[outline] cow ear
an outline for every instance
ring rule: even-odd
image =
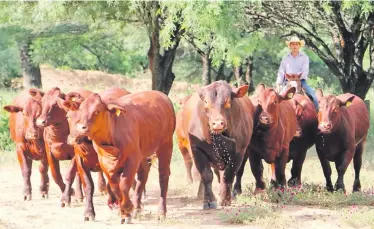
[[[248,91],[249,86],[248,85],[244,85],[237,88],[233,88],[231,93],[231,97],[232,99],[239,98],[240,98],[246,95]]]
[[[126,110],[123,108],[117,105],[113,104],[108,104],[108,106],[107,106],[109,111],[116,114],[116,116],[120,116],[120,114],[125,113],[126,113]]]
[[[18,106],[8,105],[9,106],[5,106],[3,107],[5,111],[6,110],[7,112],[14,113],[15,113],[23,111],[23,108]]]
[[[194,86],[194,87],[199,96],[200,96],[201,100],[205,100],[204,99],[203,89],[197,85]]]
[[[80,103],[66,100],[63,101],[63,106],[69,110],[74,111],[78,110],[80,106]]]
[[[320,88],[319,87],[316,91],[316,96],[318,101],[320,101],[323,96],[324,96],[323,93],[322,89]]]
[[[64,101],[65,103],[65,100],[63,99],[58,97],[57,100],[57,102],[58,106],[66,112],[68,112],[70,108],[69,107],[65,105]]]
[[[72,92],[68,93],[65,97],[65,100],[73,102],[75,102],[79,100],[79,102],[81,102],[85,99],[78,93],[74,92]]]
[[[344,106],[346,107],[350,106],[352,102],[355,97],[353,94],[352,96],[351,96],[344,100],[339,100],[340,102],[340,106]]]
[[[41,91],[35,88],[31,88],[30,90],[29,88],[29,92],[30,96],[34,97],[38,96],[42,97],[44,96],[44,92]]]
[[[255,93],[258,94],[264,91],[265,89],[265,84],[261,83],[259,84],[258,84],[255,90]]]
[[[289,88],[280,95],[280,96],[282,99],[283,100],[287,100],[292,99],[296,91],[296,88],[295,87],[291,87]]]

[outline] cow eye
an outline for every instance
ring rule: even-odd
[[[273,104],[276,105],[277,103],[277,101],[274,101]]]
[[[94,114],[95,115],[96,115],[100,114],[100,110],[96,110]]]

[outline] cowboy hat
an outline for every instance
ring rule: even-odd
[[[300,40],[297,36],[292,36],[290,40],[286,41],[287,46],[289,47],[291,43],[298,43],[300,44],[300,48],[301,47],[305,45],[305,41],[304,40]]]

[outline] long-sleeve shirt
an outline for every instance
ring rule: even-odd
[[[297,74],[302,72],[301,80],[302,79],[308,80],[309,66],[309,60],[308,56],[301,52],[299,52],[299,54],[295,57],[293,57],[291,53],[290,53],[283,58],[281,62],[280,67],[278,71],[277,79],[276,83],[278,84],[282,84],[284,82],[285,78],[285,73],[290,74]]]

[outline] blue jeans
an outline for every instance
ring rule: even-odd
[[[314,91],[307,83],[305,79],[302,79],[301,82],[301,86],[305,91],[308,95],[312,97],[313,101],[314,104],[317,112],[318,112],[319,108],[318,100]]]

